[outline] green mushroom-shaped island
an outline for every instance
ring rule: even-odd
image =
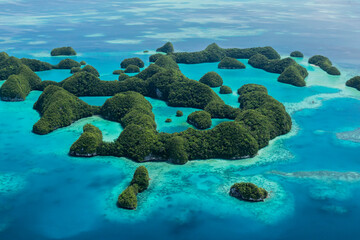
[[[235,183],[230,189],[230,196],[234,197],[241,200],[255,202],[260,202],[265,200],[268,196],[268,192],[264,189],[259,187],[252,183],[240,182],[242,183]]]
[[[346,86],[354,88],[358,90],[359,92],[360,90],[360,76],[356,76],[350,79],[346,82]]]
[[[126,209],[133,210],[137,208],[137,194],[142,192],[146,190],[148,188],[149,184],[149,180],[150,180],[148,171],[145,166],[141,166],[136,169],[136,170],[133,176],[133,178],[130,184],[119,196],[117,202],[117,206],[120,208]]]
[[[234,58],[228,57],[224,57],[218,65],[218,68],[221,69],[245,69],[246,67],[243,63],[238,60]]]
[[[205,74],[199,81],[200,82],[205,84],[209,86],[210,87],[219,87],[223,84],[223,80],[219,74],[213,71]]]
[[[294,51],[292,52],[291,52],[290,56],[292,57],[299,58],[303,58],[304,56],[302,52],[298,51]]]
[[[233,92],[231,88],[228,86],[223,85],[223,86],[220,87],[220,89],[219,93],[222,94],[231,94]]]
[[[140,72],[140,68],[138,66],[134,65],[130,65],[128,66],[127,66],[124,72],[127,73],[138,73]]]
[[[187,121],[189,123],[199,129],[206,129],[211,127],[212,123],[211,117],[210,113],[209,113],[205,111],[195,111],[188,116]]]
[[[144,63],[140,58],[136,57],[135,58],[131,58],[125,59],[121,62],[121,68],[125,69],[130,65],[134,65],[140,68],[143,68],[144,67]]]
[[[182,117],[183,116],[183,112],[181,110],[177,110],[176,113],[177,118],[178,117]]]
[[[71,47],[62,47],[58,48],[54,48],[51,52],[51,56],[70,56],[77,55],[76,51]]]
[[[81,67],[81,64],[76,61],[72,59],[63,59],[65,60],[61,60],[58,65],[54,66],[54,68],[61,69],[70,69],[74,67]]]

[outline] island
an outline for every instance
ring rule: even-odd
[[[228,57],[224,57],[220,62],[218,65],[218,68],[221,69],[245,69],[246,67],[243,63],[234,58]]]
[[[183,112],[179,110],[177,110],[176,113],[176,117],[182,117],[183,116]]]
[[[211,117],[210,113],[209,113],[205,111],[195,111],[188,116],[187,121],[190,124],[199,129],[206,129],[211,127],[212,123]]]
[[[121,75],[119,74],[124,73],[124,70],[114,70],[113,73],[115,75]]]
[[[135,58],[131,58],[125,59],[121,62],[120,67],[121,65],[121,68],[125,69],[130,65],[134,65],[140,68],[143,68],[144,67],[144,63],[140,58],[136,57]]]
[[[298,51],[295,51],[291,52],[290,56],[296,58],[303,58],[304,56],[302,52]]]
[[[175,52],[174,51],[174,48],[172,43],[170,42],[165,43],[162,47],[161,47],[157,49],[156,48],[156,52],[171,53]]]
[[[233,92],[231,88],[227,86],[223,85],[220,87],[220,89],[219,93],[222,94],[231,94]]]
[[[335,67],[333,66],[331,61],[328,58],[321,55],[314,55],[316,56],[312,56],[308,61],[309,64],[312,64],[318,66],[330,75],[341,75],[340,71]]]
[[[219,87],[223,84],[223,80],[219,74],[215,72],[212,71],[205,74],[199,81],[200,82],[209,86],[210,87]]]
[[[70,69],[74,67],[81,67],[81,64],[76,61],[72,59],[63,59],[65,60],[61,60],[57,65],[53,66],[54,69]]]
[[[253,202],[263,202],[268,196],[268,192],[264,189],[259,187],[252,183],[243,182],[239,183],[236,183],[230,187],[230,196],[234,197],[241,200]]]
[[[129,186],[119,195],[117,202],[117,206],[124,209],[133,210],[137,208],[137,194],[142,192],[146,190],[149,186],[149,182],[150,180],[148,171],[145,166],[141,166],[136,169],[132,179]]]
[[[99,128],[98,128],[91,124],[86,124],[83,128],[83,133],[79,139],[71,146],[70,151],[70,155],[74,156],[89,157],[95,156],[97,155],[96,150],[102,142],[102,133]]]
[[[70,56],[77,55],[76,51],[71,47],[62,47],[58,48],[54,48],[51,52],[51,56]]]
[[[37,90],[42,80],[26,65],[19,59],[15,57],[10,56],[3,51],[0,55],[0,79],[7,80],[2,85],[0,89],[0,96],[2,101],[24,101],[27,95],[33,90]]]
[[[134,65],[128,65],[125,70],[124,73],[136,73],[140,72],[140,68],[138,66]]]
[[[228,57],[238,59],[248,59],[252,56],[256,54],[261,54],[265,56],[270,59],[280,59],[280,55],[271,47],[260,47],[240,49],[238,48],[231,48],[225,49],[220,47],[215,43],[208,45],[204,50],[197,52],[182,52],[168,53],[169,55],[174,56],[174,60],[178,63],[191,64],[203,63],[216,62],[220,62],[224,57]],[[157,54],[150,56],[150,62],[155,62],[161,54]]]
[[[356,76],[350,79],[346,82],[346,86],[354,88],[358,90],[359,92],[360,90],[360,76]]]
[[[167,123],[171,123],[172,121],[172,119],[168,118],[164,121]]]
[[[290,84],[295,86],[300,87],[306,86],[305,78],[309,75],[305,68],[301,66],[292,59],[291,58],[277,59],[270,60],[265,56],[260,54],[256,54],[250,58],[248,62],[252,67],[262,69],[268,72],[272,73],[276,73],[280,74],[278,81],[284,83]]]

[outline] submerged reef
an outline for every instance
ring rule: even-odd
[[[162,47],[161,47],[156,50],[156,52],[171,53],[175,52],[174,51],[174,48],[172,43],[170,42],[165,43]]]
[[[226,57],[224,57],[220,62],[218,65],[218,68],[221,69],[245,69],[246,67],[243,63],[234,58]]]
[[[210,87],[219,87],[223,84],[223,80],[219,74],[215,72],[208,72],[198,81],[202,83],[203,83],[209,86]]]
[[[292,52],[291,52],[290,56],[293,57],[299,58],[303,58],[304,56],[302,52],[298,51],[294,51]]]
[[[323,70],[329,74],[332,75],[339,75],[341,74],[339,70],[335,67],[333,66],[331,61],[328,58],[321,55],[316,55],[312,57],[307,61],[311,64],[318,66]]]
[[[346,82],[346,86],[354,88],[358,90],[359,92],[360,90],[360,76],[356,76],[350,79]]]
[[[54,48],[51,52],[51,56],[70,56],[77,55],[76,51],[71,47],[62,47],[58,48]]]
[[[134,65],[140,68],[143,68],[144,67],[144,63],[140,58],[134,57],[136,58],[132,58],[124,59],[121,63],[121,68],[127,69],[126,68],[130,65]]]
[[[133,178],[130,184],[119,196],[117,202],[117,206],[120,208],[126,209],[133,210],[137,208],[137,194],[142,192],[146,190],[148,188],[149,184],[149,180],[150,180],[148,171],[145,166],[141,166],[136,169],[136,170],[133,176]]]
[[[264,189],[256,186],[255,184],[251,183],[242,182],[240,183],[236,183],[231,187],[230,192],[230,196],[243,200],[247,201],[256,202],[264,201],[268,196],[268,192]]]

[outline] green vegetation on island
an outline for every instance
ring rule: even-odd
[[[96,77],[100,77],[100,75],[98,71],[92,66],[91,65],[87,65],[81,69],[83,70],[81,71],[85,71],[90,73],[96,76]]]
[[[71,47],[62,47],[58,48],[54,48],[51,52],[51,56],[72,56],[77,54],[75,50]]]
[[[221,69],[245,69],[246,67],[243,63],[234,58],[226,57],[224,57],[220,62],[218,65],[218,68]]]
[[[187,121],[190,124],[194,126],[199,129],[206,129],[211,127],[212,123],[211,116],[208,112],[204,111],[195,111],[188,116]]]
[[[128,65],[125,70],[124,72],[127,73],[138,73],[140,72],[140,68],[138,66],[132,65]]]
[[[227,86],[223,85],[220,87],[220,89],[219,93],[222,94],[231,94],[233,92],[231,88]]]
[[[268,196],[268,192],[264,189],[259,187],[252,183],[240,182],[242,183],[236,183],[230,187],[230,196],[234,197],[238,199],[246,201],[257,202],[264,201]]]
[[[164,121],[167,123],[171,123],[172,121],[172,119],[168,118]]]
[[[292,52],[291,52],[290,56],[293,57],[299,58],[303,58],[304,56],[302,52],[298,51],[294,51]]]
[[[356,76],[350,79],[346,82],[346,86],[355,88],[356,89],[359,91],[360,91],[360,76]]]
[[[333,66],[331,61],[326,57],[320,55],[316,55],[312,57],[307,61],[311,64],[318,66],[323,70],[329,74],[330,75],[341,75],[340,71],[337,68]]]
[[[87,64],[86,62],[82,60],[81,62],[80,60],[80,64],[83,66]]]
[[[162,47],[161,47],[156,50],[156,52],[172,53],[174,52],[174,48],[172,43],[170,42],[165,43]]]
[[[19,59],[14,57],[10,57],[5,53],[3,53],[1,58],[2,60],[0,63],[0,75],[2,79],[6,79],[5,83],[1,86],[0,90],[0,94],[1,100],[6,101],[23,101],[30,92],[31,91],[37,89],[41,82],[41,79],[27,66],[23,64]]]
[[[74,143],[72,145],[70,149],[70,155],[75,156],[89,157],[98,155],[97,154],[97,148],[101,145],[102,141],[102,132],[96,127],[91,124],[86,124],[83,128],[83,132],[79,139]]]
[[[134,65],[140,67],[138,68],[142,68],[144,67],[144,63],[140,58],[134,57],[136,58],[132,58],[124,59],[121,63],[121,68],[125,69],[130,65]]]
[[[124,70],[114,70],[113,73],[113,75],[121,75],[119,74],[124,73]]]
[[[43,71],[50,70],[54,67],[49,63],[40,61],[40,60],[25,58],[20,58],[21,62],[26,65],[33,71]]]
[[[73,67],[72,69],[71,67],[70,73],[72,74],[82,71],[82,68],[80,67]]]
[[[63,59],[65,60],[61,60],[57,65],[53,66],[53,68],[58,69],[70,69],[74,67],[81,67],[80,63],[79,63],[76,61],[72,59]]]
[[[262,69],[268,72],[281,74],[278,79],[278,81],[284,83],[291,84],[295,86],[301,87],[306,85],[305,78],[309,75],[306,69],[298,64],[291,58],[277,59],[270,60],[265,56],[260,54],[256,54],[250,58],[248,62],[252,67]]]
[[[213,71],[205,74],[199,81],[200,82],[209,86],[210,87],[219,87],[223,84],[223,80],[219,74]]]
[[[291,65],[284,70],[278,78],[278,82],[290,84],[294,86],[301,87],[307,86],[306,85],[305,78],[303,74],[306,74],[307,77],[307,72],[302,72],[303,70],[301,66],[297,65]]]
[[[129,185],[119,196],[117,202],[117,206],[120,208],[126,209],[133,210],[137,208],[137,198],[138,190],[136,185]]]
[[[224,57],[228,57],[238,59],[248,59],[252,56],[259,53],[265,56],[270,59],[280,59],[280,55],[271,47],[261,47],[241,49],[237,48],[233,48],[225,49],[221,48],[216,44],[214,43],[209,45],[206,49],[198,52],[185,52],[167,53],[170,55],[175,57],[175,61],[178,63],[192,64],[212,62],[220,62]],[[161,54],[157,54],[150,56],[150,62],[155,62],[159,58]]]
[[[84,102],[72,94],[60,87],[51,85],[46,87],[42,94],[34,105],[34,109],[40,113],[41,117],[39,121],[33,125],[33,131],[34,133],[43,135],[51,132],[61,127],[69,126],[73,122],[82,118],[92,116],[98,111],[98,107],[93,107]]]
[[[137,208],[137,194],[142,192],[146,190],[148,188],[150,179],[149,176],[148,171],[145,166],[141,166],[136,169],[136,170],[133,176],[133,178],[129,186],[120,194],[118,198],[117,205],[120,208],[132,210]]]
[[[177,118],[178,117],[182,117],[183,116],[183,112],[181,110],[177,110],[176,113]]]

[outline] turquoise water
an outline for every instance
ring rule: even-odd
[[[97,239],[288,239],[356,239],[360,232],[358,225],[360,210],[358,202],[360,195],[360,170],[359,159],[360,143],[338,139],[337,133],[359,129],[360,114],[360,92],[344,86],[347,79],[359,73],[359,1],[271,1],[264,0],[250,1],[169,1],[165,0],[149,1],[32,1],[0,1],[1,49],[17,57],[30,57],[56,64],[65,57],[50,57],[49,52],[53,47],[72,45],[78,52],[78,56],[72,58],[78,61],[84,60],[98,69],[103,80],[115,80],[118,76],[111,73],[120,67],[121,60],[130,57],[140,57],[148,67],[148,57],[167,40],[173,40],[176,50],[197,51],[215,41],[224,47],[250,47],[271,45],[284,57],[294,50],[302,50],[306,58],[297,61],[308,69],[307,87],[300,88],[276,82],[278,75],[252,68],[242,59],[247,68],[240,70],[219,70],[216,63],[189,65],[179,64],[180,68],[187,77],[198,81],[207,71],[216,71],[223,77],[224,84],[232,88],[233,94],[219,96],[229,105],[238,107],[236,90],[244,84],[255,83],[266,86],[270,94],[285,105],[293,120],[293,127],[290,133],[274,140],[254,158],[236,161],[216,159],[192,161],[183,166],[177,166],[166,163],[145,163],[151,178],[149,190],[139,195],[138,209],[134,211],[119,210],[115,204],[117,197],[127,185],[139,164],[125,158],[106,157],[76,158],[68,156],[69,147],[81,135],[83,126],[90,122],[102,130],[105,141],[114,141],[122,131],[121,125],[95,116],[79,120],[71,125],[44,136],[35,135],[31,132],[33,124],[39,120],[39,114],[32,108],[41,93],[33,90],[24,102],[0,102],[0,239],[8,240],[29,239],[66,239],[70,240]],[[169,107],[163,101],[146,98],[152,104],[158,131],[164,132],[179,132],[191,127],[186,121],[187,116],[198,109]],[[270,199],[260,203],[241,202],[228,195],[230,185],[240,181],[250,181],[270,191]],[[342,72],[342,76],[330,76],[318,68],[307,64],[307,59],[315,54],[325,54]],[[52,70],[36,73],[44,80],[61,81],[71,75],[69,70]],[[110,97],[81,97],[85,102],[99,107]],[[177,109],[185,112],[183,117],[175,117]],[[214,119],[212,127],[225,120]],[[172,123],[165,123],[166,118],[172,118]]]

